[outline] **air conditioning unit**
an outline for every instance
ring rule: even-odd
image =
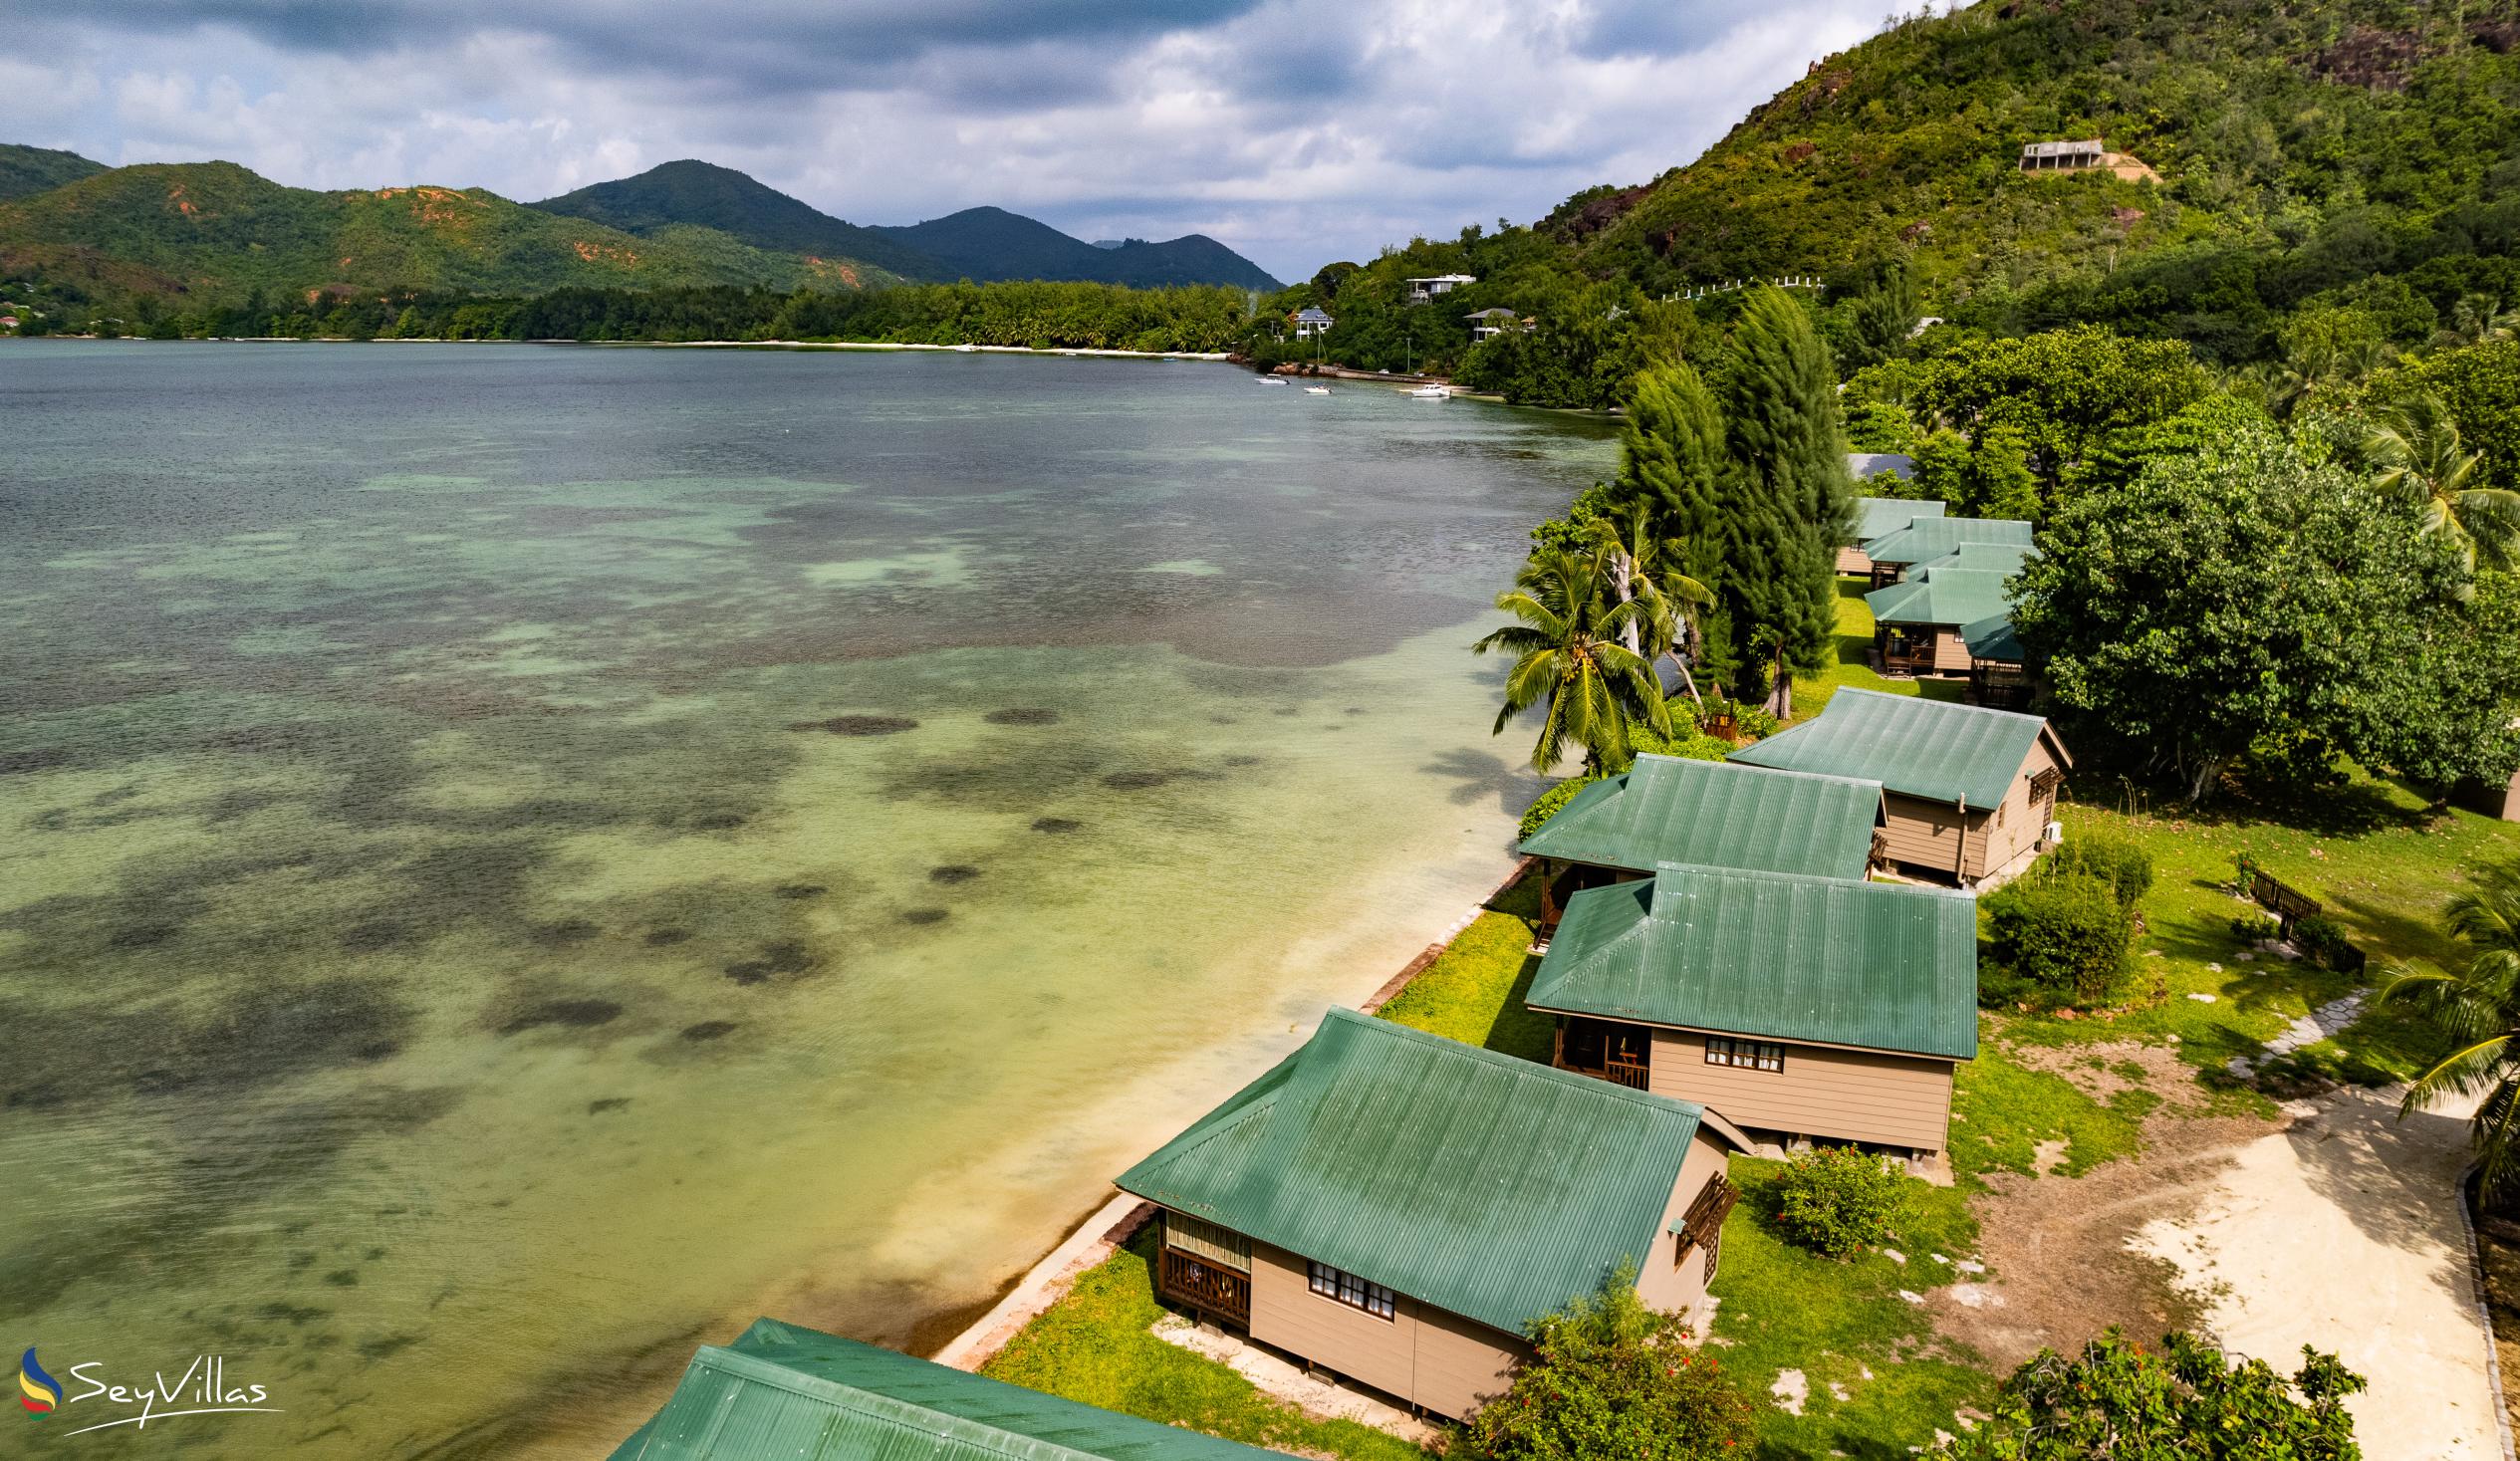
[[[2045,842],[2052,846],[2061,844],[2064,839],[2064,832],[2061,822],[2051,822],[2046,825],[2043,837]]]

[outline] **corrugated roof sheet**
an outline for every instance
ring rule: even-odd
[[[2034,541],[2033,525],[2023,521],[1941,517],[1924,517],[1881,537],[1863,542],[1864,553],[1878,564],[1923,564],[1950,555],[1965,543],[2003,543],[2029,545]]]
[[[1858,689],[1841,689],[1816,718],[1735,750],[1729,759],[1743,764],[1880,781],[1888,790],[1932,801],[1965,805],[1972,810],[1992,808],[2006,793],[2047,726],[2038,716]]]
[[[758,1321],[732,1346],[702,1346],[662,1409],[613,1453],[612,1461],[1284,1461],[1280,1454],[1089,1406],[833,1336],[765,1319]]]
[[[1585,890],[1574,895],[1534,981],[1527,1003],[1534,1008],[1788,1041],[1806,1041],[1965,1060],[1976,1053],[1976,923],[1974,898],[1967,893],[1909,885],[1664,863],[1652,880]]]
[[[1597,1287],[1623,1260],[1647,1260],[1701,1114],[1699,1107],[1461,1044],[1335,1008],[1304,1047],[1118,1179],[1121,1188],[1511,1334]]]
[[[1968,569],[1936,568],[1913,575],[1906,581],[1865,595],[1877,622],[1896,624],[1960,625],[2010,613],[2011,600],[2005,588],[2008,572]]]
[[[1993,616],[1962,626],[1961,631],[1962,638],[1973,658],[2018,663],[2026,662],[2026,653],[2016,633],[2009,613]]]
[[[2029,544],[2005,543],[1963,543],[1951,553],[1922,565],[1910,572],[1942,570],[1986,570],[2017,573],[2025,561],[2039,555],[2036,547]]]
[[[1872,541],[1903,528],[1916,519],[1942,516],[1946,507],[1941,501],[1912,501],[1892,498],[1859,497],[1856,503],[1858,516],[1855,540],[1859,544]],[[1872,474],[1858,470],[1859,477]],[[1859,458],[1851,456],[1851,463]]]
[[[1873,831],[1883,818],[1880,783],[1652,755],[1638,756],[1629,772],[1586,787],[1519,847],[1522,853],[1642,871],[1668,860],[1861,879],[1869,861]]]

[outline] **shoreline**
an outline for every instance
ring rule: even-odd
[[[272,337],[213,337],[202,339],[154,340],[138,336],[48,335],[28,337],[0,336],[8,340],[47,340],[157,345],[256,344],[298,345],[492,346],[562,346],[596,348],[912,352],[1007,355],[1052,358],[1084,358],[1222,363],[1234,360],[1229,352],[1163,351],[988,345],[940,345],[916,343],[711,340],[699,341],[631,340],[613,341],[542,338],[523,340],[449,340],[433,338]]]

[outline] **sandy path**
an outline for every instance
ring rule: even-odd
[[[2130,1249],[2173,1266],[2180,1288],[2199,1304],[2202,1324],[2228,1350],[2260,1358],[2289,1374],[2304,1343],[2335,1351],[2371,1385],[2352,1401],[2358,1438],[2373,1461],[2492,1461],[2502,1455],[2487,1367],[2488,1336],[2475,1304],[2456,1184],[2467,1158],[2463,1109],[2435,1108],[2398,1122],[2393,1095],[2348,1088],[2287,1108],[2297,1117],[2286,1129],[2247,1141],[2172,1214],[2149,1220],[2130,1239]]]

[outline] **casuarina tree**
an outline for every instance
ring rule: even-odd
[[[1730,462],[1717,500],[1726,560],[1714,588],[1739,663],[1733,677],[1737,694],[1762,700],[1780,719],[1791,714],[1791,675],[1819,673],[1826,665],[1836,622],[1835,553],[1854,533],[1854,491],[1847,465],[1832,357],[1801,307],[1780,289],[1750,290],[1733,334],[1720,391]]]

